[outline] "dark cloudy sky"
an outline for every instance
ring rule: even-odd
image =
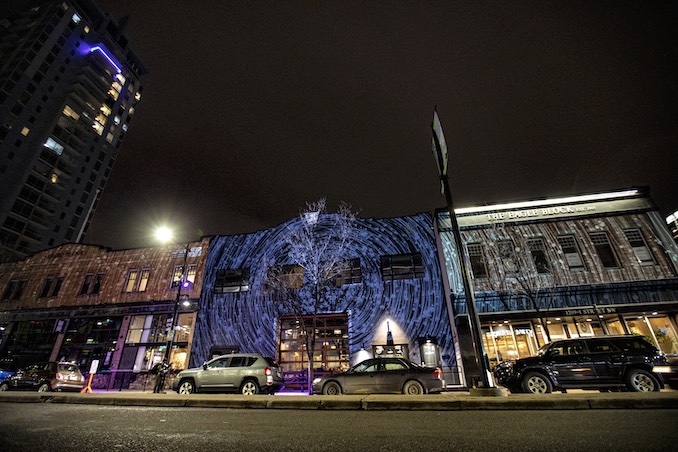
[[[270,227],[294,217],[306,203],[326,195],[331,210],[343,199],[364,217],[387,217],[411,214],[444,206],[430,144],[432,112],[436,104],[450,150],[450,176],[456,207],[650,185],[653,198],[664,215],[678,209],[678,49],[678,7],[671,1],[463,1],[194,1],[106,0],[99,3],[117,19],[130,14],[127,32],[135,50],[148,66],[142,98],[90,230],[89,242],[119,248],[153,245],[148,233],[157,222],[175,224],[183,241],[205,234],[235,234]]]

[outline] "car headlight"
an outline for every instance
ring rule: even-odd
[[[313,385],[318,384],[321,380],[321,378],[315,378],[312,382]]]

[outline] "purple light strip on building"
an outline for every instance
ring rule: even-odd
[[[90,49],[90,53],[97,51],[106,58],[109,63],[116,69],[117,73],[121,73],[122,71],[120,67],[116,62],[106,51],[102,46],[98,45],[91,48]]]

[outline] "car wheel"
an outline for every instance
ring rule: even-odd
[[[244,395],[254,395],[259,393],[259,387],[257,383],[255,381],[251,380],[247,380],[242,384],[240,389],[240,393]]]
[[[338,383],[334,382],[329,382],[323,387],[323,391],[322,391],[324,395],[340,395],[342,394],[342,390]]]
[[[38,388],[37,392],[48,392],[50,391],[50,387],[48,383],[42,383]]]
[[[650,392],[659,391],[659,383],[650,373],[641,369],[630,369],[626,376],[626,381],[628,389],[635,392]]]
[[[10,389],[8,384],[7,383],[3,383],[1,384],[0,385],[0,391],[8,391]]]
[[[522,389],[526,392],[534,394],[544,394],[552,392],[552,385],[549,379],[543,375],[539,373],[533,372],[528,372],[524,377],[522,381]]]
[[[185,395],[186,395],[197,392],[194,383],[190,380],[184,380],[180,382],[177,392],[180,394]]]
[[[420,395],[425,393],[423,386],[419,382],[412,380],[405,382],[402,390],[403,394],[410,395]]]

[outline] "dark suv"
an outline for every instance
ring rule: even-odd
[[[536,356],[518,360],[514,363],[505,362],[495,366],[494,375],[497,382],[515,392],[525,392],[538,394],[549,393],[553,390],[580,389],[597,389],[626,388],[631,391],[658,391],[663,385],[662,378],[652,371],[653,367],[667,364],[666,357],[656,348],[644,338],[640,336],[626,335],[583,338],[555,341],[542,346]]]

